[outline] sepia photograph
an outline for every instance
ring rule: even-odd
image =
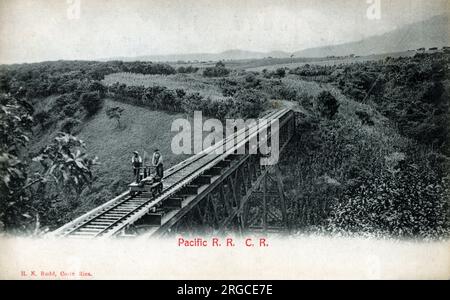
[[[450,49],[449,2],[445,0],[347,0],[341,1],[277,0],[1,0],[0,11],[0,279],[352,279],[450,279]],[[240,293],[232,286],[219,290],[182,285],[178,294]],[[272,294],[271,287],[240,289],[241,293]]]

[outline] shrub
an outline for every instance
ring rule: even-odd
[[[199,68],[191,66],[186,67],[182,66],[181,66],[177,69],[177,73],[196,73],[199,69]]]
[[[423,144],[431,144],[449,154],[446,144],[448,140],[450,119],[449,115],[449,88],[447,67],[449,62],[449,56],[437,53],[433,54],[421,53],[411,57],[390,58],[389,60],[350,64],[335,70],[332,76],[344,93],[358,101],[366,101],[374,104],[376,109],[397,124],[402,134],[412,138]]]
[[[171,90],[165,89],[158,93],[154,99],[156,107],[163,110],[177,112],[175,111],[180,111],[180,107],[181,101],[177,96],[176,92],[175,92]]]
[[[204,100],[202,96],[198,93],[193,93],[191,94],[190,94],[185,97],[184,98],[182,102],[182,110],[186,112],[191,113],[197,110],[203,110]]]
[[[185,97],[186,95],[186,94],[185,90],[181,89],[176,89],[175,92],[176,92],[176,96],[181,99]]]
[[[64,94],[60,96],[58,96],[55,100],[55,104],[53,108],[59,111],[65,107],[76,102],[76,99],[73,94]]]
[[[339,105],[339,104],[335,97],[328,91],[322,91],[317,97],[316,102],[317,108],[321,116],[330,119],[332,119],[338,111]]]
[[[77,126],[82,123],[77,119],[73,118],[68,118],[64,120],[61,125],[61,131],[71,134],[74,130],[76,126]]]
[[[210,67],[206,68],[203,72],[203,76],[208,77],[222,77],[227,76],[230,72],[231,71],[227,69],[223,63],[224,62],[218,62],[214,67]]]
[[[286,86],[282,86],[279,91],[281,98],[291,101],[295,101],[297,98],[297,93],[295,89]]]
[[[146,62],[134,61],[136,62],[124,62],[121,67],[122,71],[134,73],[147,74],[161,74],[166,75],[175,74],[176,70],[171,66],[167,64],[162,63],[158,63]]]
[[[80,102],[82,106],[86,109],[87,113],[91,116],[97,113],[101,108],[103,104],[102,98],[100,98],[100,96],[98,92],[87,92],[89,93],[85,93],[81,94],[80,98]]]
[[[253,73],[249,73],[245,75],[245,81],[248,83],[252,83],[256,81],[256,75]]]
[[[40,111],[34,115],[34,119],[40,124],[43,125],[47,122],[50,117],[50,116],[49,112],[45,111]]]
[[[107,90],[105,86],[103,85],[98,81],[94,81],[90,83],[88,88],[90,92],[98,92],[100,97],[100,98],[104,98]]]
[[[283,68],[278,68],[277,70],[276,68],[275,75],[280,78],[284,78],[286,74],[286,70]]]
[[[264,104],[267,103],[267,97],[262,93],[256,90],[252,89],[245,89],[243,90],[238,90],[235,95],[236,109],[234,113],[235,116],[239,116],[245,118],[254,118],[259,116],[264,107]]]
[[[66,105],[68,106],[64,107],[63,111],[65,116],[70,116],[70,117],[74,115],[77,111],[77,106],[73,105]]]
[[[387,172],[381,176],[366,178],[363,183],[355,188],[347,190],[340,201],[333,210],[329,223],[329,228],[333,231],[362,232],[367,233],[386,234],[405,237],[433,237],[448,234],[448,222],[446,214],[448,210],[448,204],[446,200],[449,194],[448,180],[440,179],[436,173],[431,170],[424,172],[422,168],[418,168],[406,163],[403,168],[394,175]]]
[[[224,120],[227,117],[233,112],[233,108],[235,107],[235,103],[233,99],[231,98],[227,98],[219,100],[212,100],[209,98],[205,101],[203,113],[208,116],[214,117],[220,120]]]
[[[114,107],[107,109],[106,112],[105,112],[109,119],[115,119],[117,122],[117,127],[119,127],[120,129],[121,125],[120,120],[124,109],[120,107]]]
[[[374,125],[374,123],[371,117],[368,112],[360,110],[357,110],[355,113],[358,117],[363,125]]]
[[[232,97],[240,87],[237,81],[232,79],[223,79],[220,83],[220,88],[221,86],[223,96],[228,97]]]
[[[309,109],[313,107],[313,101],[314,97],[305,92],[301,92],[303,93],[298,94],[296,100],[299,104],[305,108],[307,108]]]

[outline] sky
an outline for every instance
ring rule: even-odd
[[[276,50],[292,52],[308,48],[354,41],[389,31],[410,23],[426,19],[439,14],[448,13],[449,0],[256,0],[0,0],[0,63],[17,63],[64,59],[99,59],[103,58],[194,53],[216,53],[232,49],[267,52]]]

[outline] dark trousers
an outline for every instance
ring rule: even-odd
[[[140,181],[140,172],[141,164],[137,164],[137,163],[133,165],[133,173],[136,179],[136,182],[139,183]]]
[[[159,164],[156,168],[156,175],[162,179],[164,175],[164,171],[163,164]]]

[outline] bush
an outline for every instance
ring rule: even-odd
[[[204,100],[202,96],[198,93],[188,94],[183,100],[182,103],[182,109],[184,112],[191,113],[197,110],[203,110],[204,102]]]
[[[177,69],[177,73],[185,74],[190,73],[196,73],[199,69],[199,68],[191,66],[186,67],[182,66],[181,66]]]
[[[68,118],[62,122],[61,127],[61,131],[71,134],[75,128],[77,126],[82,123],[77,119],[73,118]]]
[[[322,91],[317,97],[316,102],[317,108],[321,116],[330,119],[332,119],[338,111],[339,105],[339,104],[335,97],[328,91]]]
[[[262,93],[256,90],[252,89],[246,89],[242,90],[238,90],[235,95],[236,108],[235,109],[234,115],[244,118],[257,118],[264,108],[264,104],[267,103],[267,97]]]
[[[40,111],[34,115],[34,119],[40,124],[43,125],[47,122],[50,117],[50,116],[49,112],[45,111]]]
[[[233,97],[237,90],[241,88],[236,80],[230,79],[224,79],[220,82],[220,86],[222,91],[222,95],[226,97]]]
[[[80,98],[80,102],[87,112],[89,116],[91,116],[97,113],[101,108],[103,104],[103,99],[100,97],[99,92],[87,92],[89,93],[85,93],[81,94]]]
[[[78,107],[74,105],[70,105],[66,106],[63,110],[64,115],[67,116],[71,117],[71,116],[75,115],[75,114],[77,111]]]
[[[205,115],[222,119],[228,116],[231,117],[254,117],[259,116],[260,112],[264,109],[264,105],[267,101],[267,96],[263,93],[255,89],[246,89],[243,85],[256,82],[253,77],[249,80],[242,80],[239,84],[236,80],[224,79],[220,83],[225,95],[227,90],[230,97],[218,100],[214,100],[204,97],[198,93],[193,93],[187,94],[185,90],[181,89],[171,90],[161,86],[153,86],[146,88],[142,86],[130,86],[115,84],[109,87],[109,92],[118,100],[155,109],[176,112],[184,112],[191,113],[196,110],[203,111]]]
[[[256,80],[256,74],[252,73],[249,73],[245,75],[245,81],[248,83],[254,83]]]
[[[365,125],[374,125],[374,123],[371,117],[368,112],[360,110],[357,110],[355,113],[361,121],[362,124]]]
[[[185,97],[186,95],[186,94],[185,90],[181,89],[176,89],[175,92],[176,92],[176,96],[181,99]]]
[[[104,98],[107,90],[105,86],[103,85],[98,81],[94,81],[90,83],[88,88],[90,92],[98,92],[100,97],[100,98]]]
[[[228,118],[232,112],[236,104],[232,98],[227,98],[219,100],[212,100],[209,98],[205,101],[204,105],[204,109],[203,111],[205,115],[210,116],[216,118],[220,120],[224,120],[227,116]]]
[[[161,74],[166,75],[175,74],[176,70],[171,66],[167,64],[162,63],[158,63],[146,62],[134,61],[136,62],[124,62],[121,67],[122,71],[127,72],[145,74]]]
[[[281,98],[291,101],[295,101],[297,98],[297,93],[295,89],[286,86],[282,86],[279,91]]]
[[[115,119],[117,123],[117,127],[119,127],[120,129],[121,125],[120,121],[123,111],[124,113],[124,109],[120,107],[112,107],[108,109],[105,112],[109,119]]]
[[[158,93],[154,99],[156,107],[163,110],[175,112],[179,111],[180,109],[181,100],[178,98],[176,92],[175,92],[171,90],[165,89],[160,93]]]
[[[286,75],[286,70],[283,68],[278,68],[277,70],[276,68],[275,75],[276,76],[279,78],[284,78]]]
[[[411,164],[405,163],[402,169],[394,174],[387,172],[380,176],[365,178],[362,185],[347,190],[344,195],[334,209],[329,222],[329,228],[333,231],[360,232],[378,234],[386,234],[403,237],[434,237],[448,234],[448,222],[446,214],[448,207],[449,186],[447,179],[440,179],[440,175],[429,169],[424,173],[425,164],[420,169]]]
[[[210,67],[206,68],[203,72],[203,76],[208,77],[222,77],[227,76],[230,72],[231,71],[227,69],[223,63],[224,62],[219,62],[214,66],[216,67]]]
[[[311,109],[313,106],[313,101],[314,97],[305,92],[300,93],[302,94],[297,95],[296,101],[303,107],[309,109]]]
[[[54,109],[58,111],[62,110],[63,108],[76,102],[76,99],[74,95],[75,94],[64,94],[60,96],[55,99],[55,104],[53,108]]]
[[[421,53],[411,57],[390,58],[384,61],[377,61],[351,64],[344,67],[337,68],[331,77],[338,83],[344,94],[358,101],[373,103],[376,109],[398,125],[400,132],[404,135],[412,138],[423,144],[430,144],[449,155],[448,145],[449,127],[450,120],[449,115],[449,93],[450,89],[447,68],[450,60],[450,56],[438,53],[431,54]]]

